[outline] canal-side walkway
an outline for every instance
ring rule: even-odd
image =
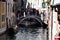
[[[6,31],[6,27],[2,28],[0,30],[0,35],[4,33]]]

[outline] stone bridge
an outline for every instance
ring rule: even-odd
[[[21,16],[19,19],[17,25],[21,24],[24,20],[29,19],[33,19],[39,22],[40,26],[46,28],[47,26],[47,24],[46,24],[41,20],[39,16],[33,15],[29,15],[31,16],[25,16],[27,17]]]

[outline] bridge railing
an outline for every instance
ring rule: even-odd
[[[18,14],[16,16],[20,15],[20,18],[22,16],[26,17],[31,15],[35,15],[39,16],[39,11],[33,8],[21,8],[19,11],[18,9],[16,14]]]

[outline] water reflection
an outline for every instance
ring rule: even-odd
[[[47,38],[46,34],[47,36],[46,31],[47,33],[46,29],[40,28],[41,27],[35,28],[31,28],[23,27],[19,27],[19,29],[17,30],[19,30],[17,34],[12,38],[11,39],[8,35],[4,34],[5,35],[0,36],[0,40],[47,40]]]
[[[15,40],[43,40],[43,39],[46,40],[46,39],[45,36],[47,36],[43,34],[47,33],[44,31],[44,33],[42,28],[28,28],[24,27],[23,29],[21,26],[19,31],[16,35],[15,34],[16,38]],[[45,30],[45,29],[44,28],[44,30]],[[45,39],[44,39],[44,38],[45,38]]]

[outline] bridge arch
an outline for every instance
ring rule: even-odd
[[[30,19],[35,19],[39,22],[41,22],[41,20],[40,20],[34,16],[30,16],[26,17],[20,20],[18,24],[22,23],[25,19],[32,18]]]
[[[38,21],[42,27],[47,27],[47,25],[40,19],[39,19],[35,16],[29,16],[27,17],[26,17],[20,20],[18,24],[20,24],[25,20],[29,18],[34,19]]]

